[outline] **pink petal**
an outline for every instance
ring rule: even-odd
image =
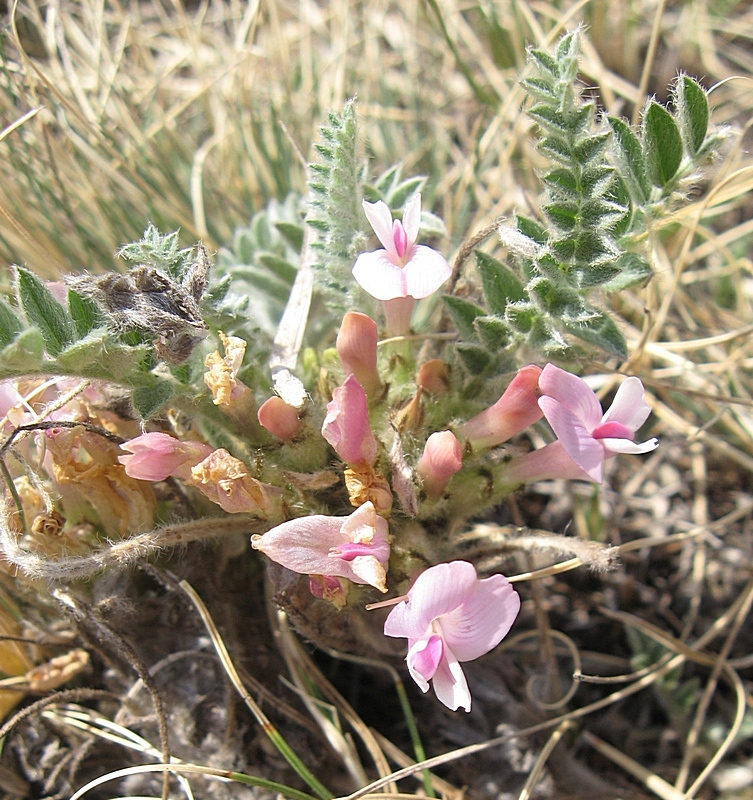
[[[346,373],[353,373],[368,395],[375,395],[381,389],[381,383],[377,368],[377,354],[378,332],[376,323],[364,313],[349,311],[344,315],[336,341],[336,348],[341,362]]]
[[[469,562],[457,561],[437,565],[428,569],[419,575],[409,592],[407,600],[395,606],[385,621],[384,632],[386,636],[414,638],[421,638],[434,619],[459,607],[477,580],[475,568]]]
[[[393,222],[392,215],[387,205],[381,201],[374,203],[363,201],[362,204],[364,212],[372,228],[380,241],[390,254],[394,256],[392,238],[392,234]]]
[[[600,440],[596,440],[584,426],[582,418],[553,398],[548,396],[543,396],[538,400],[539,405],[566,452],[575,463],[595,482],[601,483],[603,476],[603,464],[605,457],[605,451]]]
[[[437,291],[443,283],[447,281],[451,275],[451,268],[443,256],[437,251],[421,244],[415,248],[411,257],[404,267],[407,294],[417,299],[425,298]]]
[[[348,464],[356,464],[362,462],[373,463],[377,453],[377,443],[370,429],[366,393],[351,373],[341,387],[334,390],[332,400],[327,406],[327,411],[322,428],[322,436],[335,450],[340,458]]]
[[[433,634],[427,638],[418,640],[409,650],[406,661],[411,676],[424,693],[429,689],[428,681],[433,678],[442,659],[444,650],[444,645],[440,636]]]
[[[622,439],[626,439],[632,441],[634,438],[634,431],[620,422],[612,421],[599,424],[592,432],[592,436],[597,439],[613,438]]]
[[[493,649],[508,633],[520,610],[520,597],[509,582],[502,575],[497,574],[476,582],[459,607],[438,620],[447,646],[458,660],[462,662],[474,660]]]
[[[593,481],[593,479],[580,468],[566,452],[560,441],[554,441],[536,450],[531,451],[508,462],[498,474],[497,480],[500,485],[506,485],[513,489],[523,483],[554,479],[567,479]]]
[[[252,538],[253,549],[260,550],[272,560],[293,571],[304,574],[337,575],[347,578],[350,571],[347,562],[329,557],[330,549],[347,541],[341,532],[343,518],[320,515],[312,515],[287,521],[271,529],[261,536]]]
[[[659,444],[658,439],[654,438],[645,442],[640,444],[626,439],[618,438],[619,439],[603,438],[601,443],[607,451],[608,456],[616,453],[631,454],[642,454],[653,451]]]
[[[610,408],[603,416],[602,423],[610,421],[620,422],[634,432],[638,430],[648,417],[651,411],[650,406],[644,400],[645,391],[643,385],[637,377],[628,377],[619,387]]]
[[[377,553],[381,554],[383,558],[379,558],[386,564],[389,557],[388,530],[388,524],[386,520],[377,514],[373,503],[369,501],[361,505],[342,522],[341,533],[346,541],[359,544],[366,544],[374,549],[373,555],[380,557]]]
[[[358,257],[352,271],[354,277],[363,290],[378,300],[386,301],[399,297],[406,297],[408,293],[406,278],[403,268],[392,261],[386,250],[378,250],[372,252],[362,253]]]
[[[403,213],[402,223],[410,244],[414,244],[418,237],[420,225],[421,211],[421,194],[416,192],[406,204]]]
[[[464,673],[460,665],[449,648],[445,648],[444,657],[440,663],[434,676],[432,684],[437,697],[442,703],[453,711],[461,707],[468,713],[471,708],[471,696]]]
[[[574,414],[583,424],[587,431],[592,431],[602,420],[602,408],[595,394],[581,378],[548,363],[544,368],[538,383],[542,394],[552,398]]]

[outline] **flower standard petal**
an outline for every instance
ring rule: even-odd
[[[420,226],[421,210],[421,194],[416,192],[405,205],[403,213],[402,224],[408,239],[409,244],[414,244],[417,240]]]
[[[343,518],[320,515],[312,515],[286,521],[263,534],[252,537],[252,546],[274,561],[295,572],[303,574],[338,575],[339,564],[329,557],[329,549],[345,542],[341,534]]]
[[[588,432],[594,429],[602,420],[602,408],[596,396],[589,386],[579,377],[559,368],[552,364],[547,364],[544,368],[539,379],[539,387],[543,395],[553,398],[579,418]]]
[[[451,276],[451,269],[445,258],[437,251],[425,245],[420,245],[415,247],[411,256],[403,268],[405,277],[407,294],[417,299],[422,299],[436,292]]]
[[[384,631],[387,636],[413,638],[421,638],[434,619],[450,612],[459,607],[477,580],[475,569],[469,562],[457,561],[437,565],[426,570],[419,575],[408,593],[408,601],[403,601],[394,608],[386,619]]]
[[[594,438],[591,433],[584,425],[582,418],[556,400],[550,397],[544,396],[538,399],[539,405],[566,452],[575,463],[595,481],[601,483],[603,476],[603,464],[605,457],[605,451],[600,441]]]
[[[393,243],[393,221],[391,212],[387,205],[382,201],[378,201],[374,204],[363,200],[362,205],[365,214],[378,239],[388,252],[390,256],[395,255]]]

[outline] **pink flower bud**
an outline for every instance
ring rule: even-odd
[[[366,394],[360,384],[351,373],[341,387],[334,390],[332,400],[328,405],[321,433],[325,439],[335,450],[340,458],[349,465],[365,462],[371,465],[376,460],[377,450],[377,443],[370,429]]]
[[[331,603],[339,610],[345,606],[347,599],[347,583],[333,576],[317,575],[311,575],[309,578],[309,587],[310,591],[315,597],[326,600]]]
[[[144,434],[122,444],[121,448],[130,454],[118,456],[119,462],[124,465],[126,473],[129,477],[149,481],[161,481],[172,475],[184,479],[190,477],[190,469],[214,451],[212,447],[197,441],[182,441],[168,434],[160,432],[152,432]]]
[[[538,366],[530,365],[520,369],[497,402],[459,427],[459,434],[469,442],[475,450],[491,447],[503,443],[544,416],[537,402],[539,397],[538,382],[542,371]]]
[[[284,402],[280,397],[275,395],[271,397],[262,404],[258,412],[258,422],[273,435],[287,442],[291,441],[299,431],[300,423],[296,409]]]
[[[364,389],[367,395],[375,396],[381,388],[381,382],[377,369],[377,347],[378,333],[376,323],[367,315],[357,312],[347,312],[343,318],[336,344],[338,355],[346,373],[352,373]]]
[[[450,479],[462,467],[462,453],[458,440],[451,431],[443,431],[431,434],[426,443],[423,454],[416,468],[417,473],[423,481],[423,485],[428,497],[435,500],[440,497]]]

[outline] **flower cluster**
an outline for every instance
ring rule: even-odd
[[[461,665],[491,651],[509,631],[519,611],[521,599],[501,574],[479,577],[473,564],[457,560],[452,537],[458,521],[490,508],[522,484],[554,478],[603,482],[608,459],[618,454],[645,454],[657,447],[657,439],[635,442],[636,434],[651,413],[641,382],[633,376],[622,381],[607,412],[585,380],[552,364],[523,366],[487,397],[459,399],[466,388],[439,346],[414,348],[408,339],[414,308],[440,289],[452,275],[450,265],[436,249],[417,244],[421,222],[421,197],[416,193],[406,204],[401,220],[394,219],[385,202],[362,204],[382,248],[359,255],[351,272],[362,289],[383,305],[379,321],[357,310],[344,314],[333,351],[320,359],[318,375],[299,390],[300,403],[277,394],[262,401],[254,369],[242,370],[248,344],[242,338],[217,332],[223,348],[204,357],[203,393],[212,421],[203,425],[183,415],[161,417],[159,428],[138,434],[137,423],[95,418],[100,430],[117,429],[126,441],[120,446],[83,426],[44,430],[44,465],[71,521],[87,502],[103,525],[124,534],[154,526],[159,493],[150,483],[176,481],[199,515],[246,514],[253,525],[252,548],[302,578],[294,580],[306,603],[356,607],[390,591],[407,593],[375,605],[395,604],[384,623],[384,635],[408,639],[407,670],[424,693],[430,686],[448,708],[471,710],[471,696]],[[0,429],[6,431],[32,418],[30,402],[13,385],[0,383]],[[30,528],[47,532],[72,525],[37,491]],[[550,443],[527,453],[506,443],[535,424]],[[31,497],[41,484],[17,479],[15,494]],[[91,426],[94,403],[81,393],[81,420]]]

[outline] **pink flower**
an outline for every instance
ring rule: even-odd
[[[439,700],[453,711],[461,707],[470,712],[471,697],[460,662],[472,661],[494,648],[509,631],[519,611],[520,599],[510,583],[500,574],[479,581],[473,564],[461,560],[430,567],[418,577],[404,600],[391,611],[385,622],[384,632],[387,636],[408,638],[407,664],[411,675],[423,692],[428,691],[430,681]]]
[[[185,479],[189,478],[193,467],[213,452],[213,448],[198,441],[182,441],[168,434],[159,431],[143,434],[119,446],[130,454],[118,456],[119,462],[125,466],[125,472],[129,477],[149,481],[161,481],[172,475]]]
[[[651,409],[644,399],[644,387],[637,377],[629,377],[620,385],[610,409],[603,414],[598,398],[582,379],[551,364],[546,364],[538,383],[542,393],[538,403],[567,455],[594,482],[602,483],[604,460],[618,453],[642,454],[654,450],[659,444],[655,438],[641,444],[634,443],[635,433],[648,417]]]
[[[365,462],[371,465],[376,460],[377,450],[377,443],[369,426],[367,399],[364,389],[351,373],[341,387],[334,390],[332,400],[327,406],[327,411],[322,428],[322,434],[325,439],[335,450],[340,458],[349,465]]]
[[[542,412],[537,403],[539,396],[539,378],[543,371],[538,366],[530,365],[520,369],[497,402],[460,426],[458,430],[459,434],[470,443],[474,449],[488,448],[503,443],[541,418]]]
[[[434,432],[428,437],[422,456],[417,465],[416,471],[422,480],[425,491],[429,497],[435,499],[440,497],[450,479],[462,467],[462,452],[458,441],[452,432],[448,431]]]
[[[315,515],[294,519],[281,524],[261,535],[255,534],[251,539],[252,546],[286,568],[302,574],[341,577],[346,578],[357,584],[370,584],[382,592],[386,591],[386,569],[390,552],[387,521],[378,515],[372,503],[366,502],[348,517]]]
[[[397,298],[411,297],[419,300],[434,293],[451,276],[451,268],[440,253],[426,246],[415,244],[419,231],[421,211],[421,194],[415,194],[406,205],[402,221],[392,219],[391,213],[385,202],[370,203],[363,201],[364,212],[384,249],[360,254],[353,269],[353,276],[363,289],[378,300],[387,301]]]
[[[375,396],[381,388],[381,382],[377,367],[377,349],[378,333],[376,323],[364,313],[350,311],[346,313],[343,318],[336,342],[336,347],[338,355],[346,373],[352,373],[364,389],[367,395]]]

